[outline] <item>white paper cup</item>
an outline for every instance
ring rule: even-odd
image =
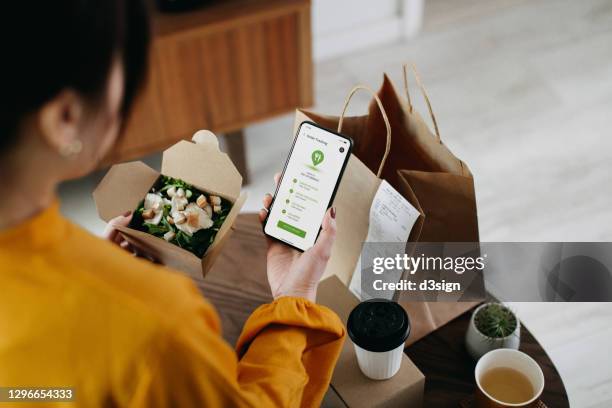
[[[373,299],[359,304],[350,314],[347,324],[347,331],[354,345],[358,364],[364,375],[375,380],[389,379],[399,371],[401,364],[404,345],[410,331],[410,322],[407,314],[401,306],[396,303],[383,299]]]

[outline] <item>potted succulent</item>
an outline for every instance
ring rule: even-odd
[[[520,342],[520,322],[512,310],[500,303],[485,303],[476,308],[472,315],[466,335],[466,347],[470,355],[476,360],[489,351],[501,348],[518,349]]]

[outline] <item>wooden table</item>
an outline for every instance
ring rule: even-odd
[[[159,13],[152,0],[148,0],[152,16],[152,41],[149,80],[134,107],[123,136],[110,156],[105,160],[105,164],[132,159],[164,149],[181,139],[188,139],[198,129],[209,129],[218,134],[225,134],[229,153],[246,183],[248,178],[242,129],[249,124],[312,104],[313,97],[311,47],[310,0],[232,0],[216,1],[191,11],[180,13]]]
[[[271,300],[271,296],[266,277],[265,240],[256,214],[241,214],[236,222],[234,231],[222,253],[205,279],[196,276],[196,281],[205,296],[216,306],[222,321],[224,336],[230,343],[234,344],[246,319],[256,307]],[[424,374],[426,378],[424,407],[458,407],[459,402],[473,393],[475,386],[473,374],[475,363],[469,356],[464,346],[464,337],[471,312],[467,312],[456,319],[408,347],[406,353]],[[550,408],[570,407],[562,380],[552,362],[540,345],[523,324],[521,332],[521,349],[535,359],[543,369],[546,383],[542,399]],[[329,394],[324,401],[324,406],[331,407],[344,406],[339,398]]]
[[[430,408],[443,407],[457,407],[459,402],[472,394],[476,386],[474,378],[474,371],[475,363],[465,349],[464,338],[470,319],[471,311],[466,313],[408,347],[405,352],[423,373],[426,377],[424,407]],[[520,350],[534,358],[543,370],[545,378],[545,388],[541,399],[550,408],[558,408],[569,407],[569,403],[561,377],[549,357],[534,337],[522,322],[521,333],[521,343]]]

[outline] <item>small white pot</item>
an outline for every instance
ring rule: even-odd
[[[517,326],[513,333],[503,338],[493,338],[486,336],[479,331],[475,323],[475,316],[481,309],[491,304],[492,303],[485,303],[476,308],[472,314],[466,334],[465,340],[466,348],[469,354],[476,360],[491,350],[500,349],[511,349],[518,350],[520,343],[520,322],[516,315]]]

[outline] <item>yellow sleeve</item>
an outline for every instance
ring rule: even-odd
[[[203,301],[195,302],[195,308],[183,315],[175,330],[166,330],[147,352],[147,356],[138,371],[139,379],[130,406],[137,407],[168,407],[172,406],[207,407],[312,407],[319,406],[328,385],[344,340],[345,330],[338,317],[331,310],[300,298],[284,297],[258,308],[247,321],[237,345],[238,354],[220,337],[216,313]]]
[[[344,328],[337,315],[329,309],[300,298],[283,297],[270,304],[264,305],[257,309],[247,321],[237,344],[237,350],[241,358],[238,367],[238,376],[242,389],[249,390],[275,402],[277,406],[289,406],[318,407],[329,385],[335,364],[342,348],[345,334]],[[272,390],[268,384],[279,384]]]

